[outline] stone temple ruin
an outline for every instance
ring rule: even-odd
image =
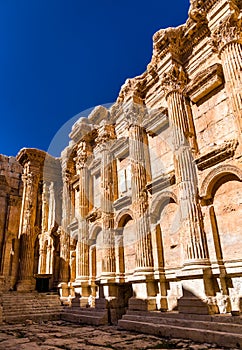
[[[109,110],[102,106],[96,107],[87,118],[80,118],[72,127],[69,146],[64,149],[60,158],[54,158],[43,151],[27,148],[20,150],[16,158],[1,156],[0,189],[0,289],[2,297],[2,318],[4,319],[4,300],[18,297],[32,291],[37,299],[37,292],[58,291],[62,303],[66,305],[63,317],[90,320],[103,310],[109,322],[115,322],[127,314],[160,311],[194,315],[239,314],[242,309],[242,146],[242,36],[241,32],[242,14],[242,0],[191,0],[188,21],[177,28],[160,29],[153,37],[153,55],[145,73],[124,83],[116,101]],[[81,315],[78,310],[87,310]]]

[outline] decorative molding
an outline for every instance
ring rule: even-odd
[[[100,208],[95,208],[87,215],[86,219],[91,222],[93,222],[101,218],[102,214],[102,213]]]
[[[92,175],[98,175],[96,174],[100,173],[101,165],[101,158],[98,158],[94,159],[90,165],[89,170],[90,168],[91,174]]]
[[[122,158],[127,157],[127,156],[129,152],[129,141],[127,137],[122,137],[118,139],[114,142],[114,143],[111,148],[111,151],[115,157],[116,158]]]
[[[149,118],[147,120],[143,121],[142,125],[146,130],[146,132],[153,136],[157,134],[157,132],[169,124],[168,113],[167,108],[163,108],[160,110],[161,109],[157,109],[153,111],[149,114]]]
[[[175,175],[174,171],[173,171],[168,174],[163,174],[157,178],[155,178],[152,182],[148,183],[146,187],[148,191],[152,194],[165,189],[175,184],[176,180],[175,179]]]
[[[214,149],[206,154],[196,158],[195,163],[196,163],[199,170],[203,170],[215,165],[225,160],[226,159],[233,157],[233,156],[238,145],[238,141],[236,140],[229,140],[227,141],[226,141],[222,144],[218,146]]]
[[[225,175],[228,174],[233,174],[238,177],[239,180],[242,181],[242,170],[241,168],[234,165],[228,164],[223,164],[218,166],[214,169],[210,171],[203,181],[201,187],[200,193],[200,197],[204,200],[210,199],[212,194],[212,190],[214,186],[214,185],[220,177]]]
[[[117,211],[122,209],[131,205],[132,201],[131,196],[126,195],[126,196],[121,197],[116,200],[113,204],[114,209]]]
[[[223,70],[221,64],[216,63],[208,68],[204,71],[197,74],[194,79],[190,82],[186,88],[186,92],[189,96],[192,102],[196,103],[200,101],[202,98],[206,96],[212,91],[223,84],[224,82],[223,74]]]

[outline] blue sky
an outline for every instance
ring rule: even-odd
[[[131,78],[144,72],[151,58],[152,50],[152,36],[157,30],[171,26],[176,26],[186,21],[189,4],[189,0],[173,0],[168,1],[160,0],[124,0],[120,1],[110,0],[96,0],[90,1],[72,0],[0,0],[0,114],[1,118],[0,139],[0,153],[14,156],[23,147],[31,147],[47,150],[54,136],[63,125],[75,115],[91,107],[112,102],[116,99],[121,86],[127,78]]]

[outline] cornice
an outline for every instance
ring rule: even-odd
[[[113,204],[114,209],[117,211],[121,210],[122,209],[131,205],[132,203],[132,201],[131,196],[126,195],[126,196],[119,197]]]
[[[238,145],[238,141],[236,140],[230,140],[226,141],[222,144],[218,146],[214,149],[203,155],[197,158],[196,157],[195,163],[196,163],[199,170],[203,170],[213,166],[225,160],[226,159],[233,157],[233,156]]]
[[[148,183],[146,187],[148,191],[152,194],[153,194],[164,189],[169,187],[175,184],[176,180],[175,179],[175,172],[173,171],[167,174],[163,174],[157,178],[156,178],[152,181]]]
[[[122,137],[116,140],[111,148],[111,152],[114,154],[115,158],[122,158],[128,154],[129,150],[129,141],[127,137]]]
[[[32,163],[32,165],[43,166],[47,153],[44,151],[39,150],[34,148],[24,148],[20,150],[16,157],[17,161],[23,166],[28,162]]]
[[[221,64],[216,63],[205,70],[201,72],[198,73],[187,86],[185,90],[186,94],[189,95],[190,98],[192,102],[196,103],[211,92],[212,91],[223,84],[224,80],[223,75],[223,70]]]
[[[165,108],[160,109],[152,110],[149,114],[147,120],[144,120],[142,124],[143,127],[145,128],[146,132],[152,136],[156,135],[158,131],[165,127],[165,126],[169,124],[168,113],[167,109]]]

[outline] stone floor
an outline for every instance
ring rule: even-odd
[[[34,323],[30,320],[22,324],[9,325],[5,324],[0,326],[0,349],[9,350],[15,349],[17,350],[26,349],[31,350],[40,349],[53,350],[57,349],[80,350],[97,350],[112,349],[123,350],[127,349],[131,350],[140,349],[138,350],[165,349],[177,349],[206,350],[211,349],[216,350],[223,349],[213,344],[198,344],[188,340],[175,339],[169,340],[153,336],[120,330],[113,326],[101,326],[97,327],[91,326],[81,326],[62,321],[55,321],[38,323]]]

